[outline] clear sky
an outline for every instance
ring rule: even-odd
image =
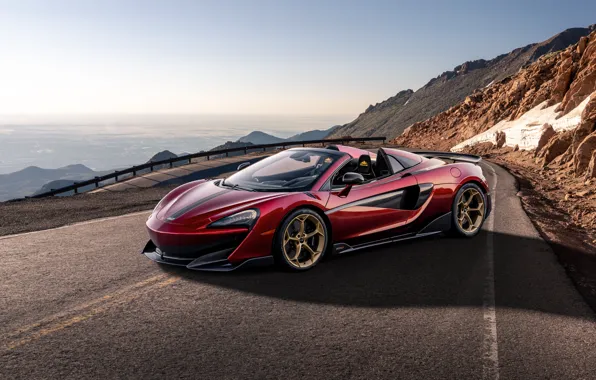
[[[0,114],[105,114],[131,113],[322,114],[358,115],[368,104],[378,102],[404,89],[420,87],[433,77],[467,60],[493,57],[529,43],[541,41],[567,28],[596,23],[596,1],[552,0],[534,1],[457,1],[323,1],[268,1],[246,0],[241,1],[63,0],[0,0]]]

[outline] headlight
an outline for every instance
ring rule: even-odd
[[[216,221],[210,224],[209,227],[215,227],[238,226],[244,226],[251,227],[259,216],[258,210],[250,209],[252,210],[245,210],[223,218]]]

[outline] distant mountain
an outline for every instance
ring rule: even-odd
[[[52,190],[57,189],[68,186],[81,181],[77,181],[62,179],[58,179],[60,180],[55,180],[47,183],[43,185],[40,189],[36,191],[30,195],[35,195],[51,191]],[[83,192],[88,191],[96,187],[92,184],[78,189],[79,192]],[[59,196],[66,196],[75,194],[73,189],[72,191],[66,192],[59,194]],[[89,180],[91,178],[84,178]]]
[[[287,141],[298,141],[315,140],[319,140],[324,139],[332,133],[335,129],[340,127],[340,125],[337,125],[325,130],[313,130],[297,134],[287,139]]]
[[[34,166],[31,166],[16,172],[0,175],[0,201],[2,201],[31,195],[37,192],[43,186],[47,184],[48,188],[58,188],[66,185],[51,184],[52,181],[61,180],[69,180],[61,183],[71,184],[75,181],[82,181],[97,176],[103,175],[108,172],[101,172],[95,171],[81,164],[70,165],[56,169],[45,169]]]
[[[208,150],[220,150],[238,148],[242,148],[246,146],[250,146],[255,144],[248,142],[232,141],[228,141],[224,144],[219,145],[214,148]],[[235,156],[239,156],[244,154],[244,151],[240,151],[236,152],[232,152],[227,155],[230,157]],[[225,154],[220,155],[210,156],[212,158],[216,158],[225,157]]]
[[[280,138],[261,131],[254,131],[245,136],[241,137],[237,142],[244,143],[251,143],[255,145],[266,144],[273,144],[288,141],[295,141],[318,140],[324,139],[336,128],[341,126],[334,126],[325,130],[313,130],[297,134],[288,138]]]
[[[164,160],[178,157],[176,154],[168,150],[167,150],[162,151],[157,153],[148,160],[148,162],[152,162]]]
[[[463,63],[431,80],[424,86],[416,91],[410,89],[399,92],[394,96],[382,102],[370,106],[353,121],[334,130],[329,137],[353,136],[385,136],[389,138],[393,138],[401,134],[406,128],[415,123],[425,120],[438,114],[461,102],[476,90],[487,87],[515,74],[521,69],[534,62],[544,55],[558,51],[578,42],[581,37],[586,36],[593,30],[594,26],[586,28],[576,28],[568,29],[543,42],[529,45],[519,48],[490,60],[482,59]]]
[[[238,141],[234,142],[230,141],[227,141],[227,142],[223,144],[210,149],[210,151],[214,151],[228,149],[244,147],[256,145],[250,142],[242,142]]]
[[[160,151],[150,158],[147,162],[153,162],[171,159],[172,158],[176,158],[179,156],[174,153],[168,150]],[[164,164],[162,165],[158,165],[154,166],[154,170],[171,167],[169,164]],[[175,167],[187,164],[187,161],[178,161],[173,163],[173,167]],[[148,168],[147,170],[143,170],[138,173],[143,174],[149,171]]]
[[[249,143],[257,145],[264,144],[270,144],[277,143],[285,141],[285,139],[281,138],[259,131],[253,131],[247,135],[242,137],[237,140],[237,142],[244,143]]]

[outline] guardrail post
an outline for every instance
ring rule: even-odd
[[[189,157],[188,159],[188,163],[191,164],[192,160],[193,159]]]
[[[229,157],[229,152],[226,152],[226,157]]]
[[[136,176],[136,170],[133,170],[132,172],[133,176]]]
[[[95,182],[95,187],[98,188],[99,186],[99,182],[98,177],[95,177],[96,181]]]
[[[248,148],[244,147],[244,155],[247,155],[247,149]]]
[[[115,182],[118,182],[118,175],[116,175],[115,178]]]
[[[75,187],[74,190],[74,194],[78,194],[78,187]]]
[[[154,169],[152,164],[150,167],[150,172],[153,172],[153,168]]]
[[[210,156],[208,155],[206,157],[208,162],[210,160]]]
[[[266,148],[264,146],[263,151],[264,152],[266,152]]]
[[[170,161],[169,166],[171,169],[173,166],[173,161]]]

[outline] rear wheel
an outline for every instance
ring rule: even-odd
[[[452,208],[452,225],[451,232],[455,235],[467,237],[475,236],[480,230],[485,220],[487,204],[486,195],[477,184],[469,183],[462,186],[454,198],[454,202]]]
[[[327,249],[328,241],[328,229],[324,221],[320,215],[309,209],[298,209],[287,216],[277,233],[274,245],[274,256],[277,263],[287,269],[298,271],[308,270],[316,265],[323,257]]]

